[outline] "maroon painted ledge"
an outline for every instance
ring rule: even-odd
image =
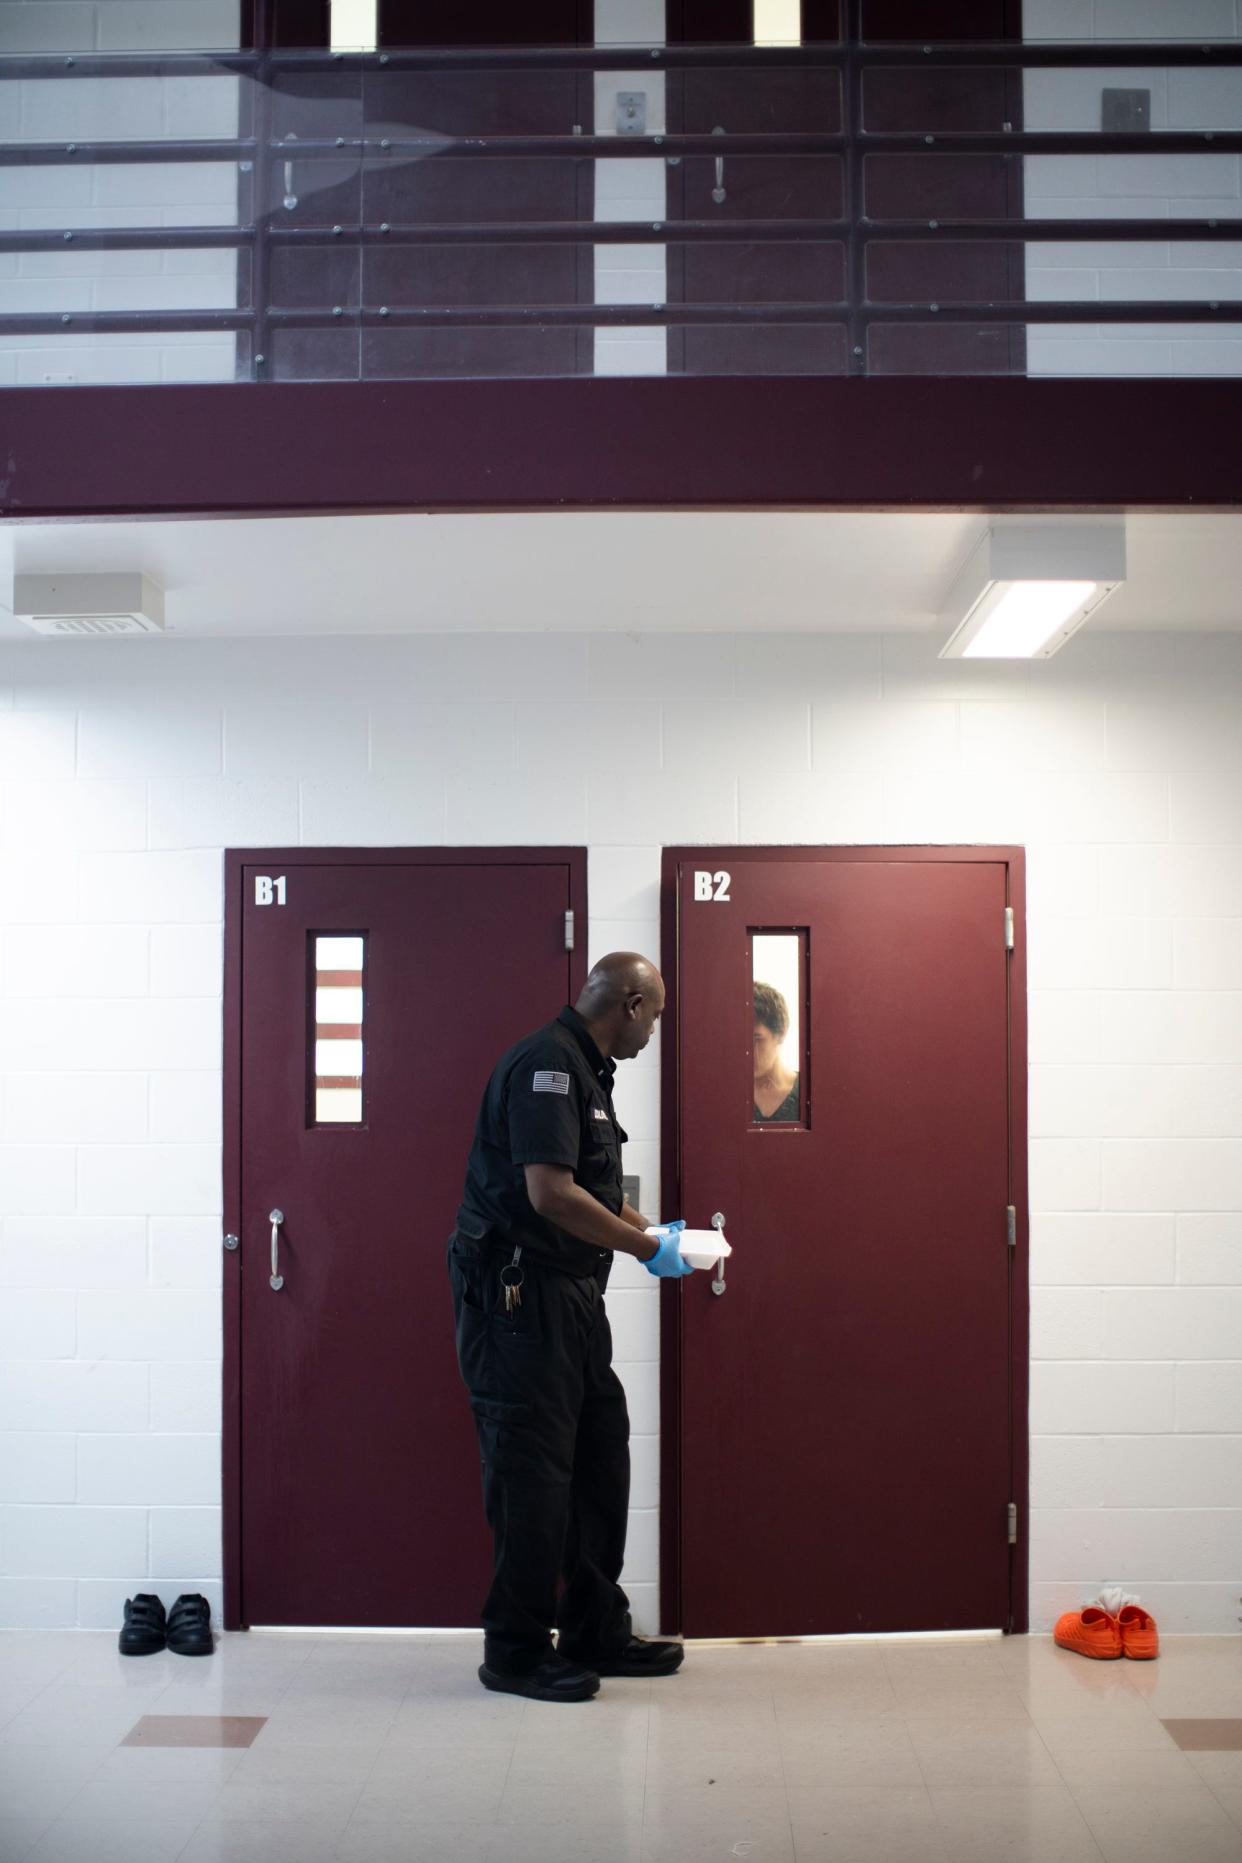
[[[0,512],[10,518],[371,511],[669,507],[1220,508],[1242,503],[1242,379],[1038,380],[1003,378],[667,378],[433,381],[6,389],[0,392]]]

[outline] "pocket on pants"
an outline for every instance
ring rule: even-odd
[[[533,1272],[523,1268],[522,1297],[520,1302],[507,1307],[501,1273],[510,1258],[506,1255],[493,1255],[486,1258],[454,1252],[449,1257],[450,1274],[462,1312],[488,1324],[499,1341],[516,1346],[533,1345],[539,1341],[541,1332],[539,1323],[540,1289]]]
[[[547,1480],[547,1451],[543,1439],[544,1431],[538,1423],[534,1403],[472,1394],[471,1399],[484,1464],[493,1474],[528,1484],[532,1482],[540,1485]]]

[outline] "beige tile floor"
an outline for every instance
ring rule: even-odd
[[[467,1863],[685,1863],[742,1858],[760,1863],[973,1863],[1039,1858],[1044,1863],[1242,1863],[1242,1751],[1181,1751],[1162,1721],[1242,1718],[1242,1638],[1169,1638],[1157,1664],[1089,1663],[1037,1637],[969,1643],[920,1641],[692,1648],[680,1676],[652,1683],[611,1682],[591,1704],[550,1707],[487,1695],[476,1683],[477,1639],[260,1634],[225,1636],[212,1659],[120,1658],[110,1632],[0,1632],[0,1858],[5,1863]],[[121,1745],[145,1716],[256,1716],[265,1722],[248,1748]]]

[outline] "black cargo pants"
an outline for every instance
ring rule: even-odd
[[[521,1304],[507,1314],[499,1272],[512,1254],[455,1234],[449,1242],[448,1260],[455,1314],[458,1361],[474,1413],[481,1451],[485,1511],[494,1541],[494,1578],[482,1610],[487,1665],[512,1672],[531,1669],[551,1654],[551,1627],[559,1626],[563,1646],[596,1655],[622,1648],[630,1637],[629,1602],[618,1582],[623,1562],[629,1493],[629,1422],[624,1390],[611,1364],[612,1344],[600,1277],[572,1275],[525,1260]]]

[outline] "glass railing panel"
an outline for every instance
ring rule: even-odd
[[[1242,87],[1237,69],[1197,69],[1185,66],[1108,66],[1106,49],[1097,47],[1094,52],[1101,64],[1067,69],[1032,69],[1017,75],[1022,85],[1023,120],[1027,129],[1065,132],[1150,133],[1154,139],[1177,133],[1230,130],[1242,127]]]
[[[885,62],[861,73],[862,126],[868,134],[927,134],[1003,131],[1094,138],[1123,136],[1159,139],[1242,128],[1242,91],[1236,69],[1106,65],[1102,48],[1094,47],[1091,54],[1100,64],[1076,63],[1058,68],[1025,68],[1013,62],[963,65]]]
[[[769,135],[837,134],[843,130],[845,112],[842,73],[838,67],[821,68],[768,65],[751,69],[723,66],[671,70],[665,78],[668,128],[696,134],[714,133],[718,127],[732,134]]]
[[[1024,157],[991,151],[930,153],[924,152],[866,153],[862,159],[862,198],[864,219],[869,222],[904,221],[934,221],[936,226],[954,221],[1005,220],[1023,220]]]
[[[867,373],[874,375],[1020,375],[1026,372],[1025,332],[1022,324],[987,320],[976,317],[964,321],[917,319],[887,322],[882,313],[868,323],[865,336]]]
[[[888,64],[861,71],[862,128],[869,134],[918,134],[1003,132],[1020,124],[1021,70],[1007,67],[947,66],[939,63],[929,70],[925,61],[920,65]]]
[[[491,68],[477,64],[466,69],[403,67],[365,70],[364,81],[366,118],[371,136],[430,136],[446,138],[509,137],[563,137],[587,131],[594,120],[594,73],[589,62],[543,70],[536,68]]]
[[[1027,373],[1033,376],[1181,376],[1242,374],[1242,322],[1170,322],[1166,312],[1159,322],[1070,322],[1032,326],[1027,333]]]
[[[761,239],[738,238],[731,240],[701,239],[690,242],[672,240],[665,249],[667,256],[668,297],[671,304],[714,304],[723,310],[732,305],[744,310],[776,303],[843,311],[847,297],[847,249],[843,238]]]
[[[328,380],[481,375],[848,372],[1237,373],[1242,335],[1242,33],[1226,44],[844,47],[556,49],[366,53],[26,55],[0,60],[0,382],[66,385],[94,380]]]
[[[1242,331],[1236,322],[1224,328],[1217,324],[1182,322],[1102,324],[1061,319],[1052,324],[1000,323],[979,319],[885,321],[883,312],[868,324],[867,365],[869,374],[924,374],[957,375],[1012,374],[1031,376],[1088,377],[1212,376],[1242,374]]]
[[[241,207],[250,177],[238,160],[76,161],[65,147],[52,162],[37,158],[0,166],[0,381],[23,386],[73,386],[91,383],[213,381],[234,380],[238,372],[237,334],[249,326],[251,257]],[[120,141],[114,124],[101,149]]]
[[[668,331],[668,373],[727,376],[843,375],[850,372],[850,333],[844,321],[832,321],[820,312],[803,320],[777,320],[774,312],[743,322],[733,320],[728,323],[694,322]]]

